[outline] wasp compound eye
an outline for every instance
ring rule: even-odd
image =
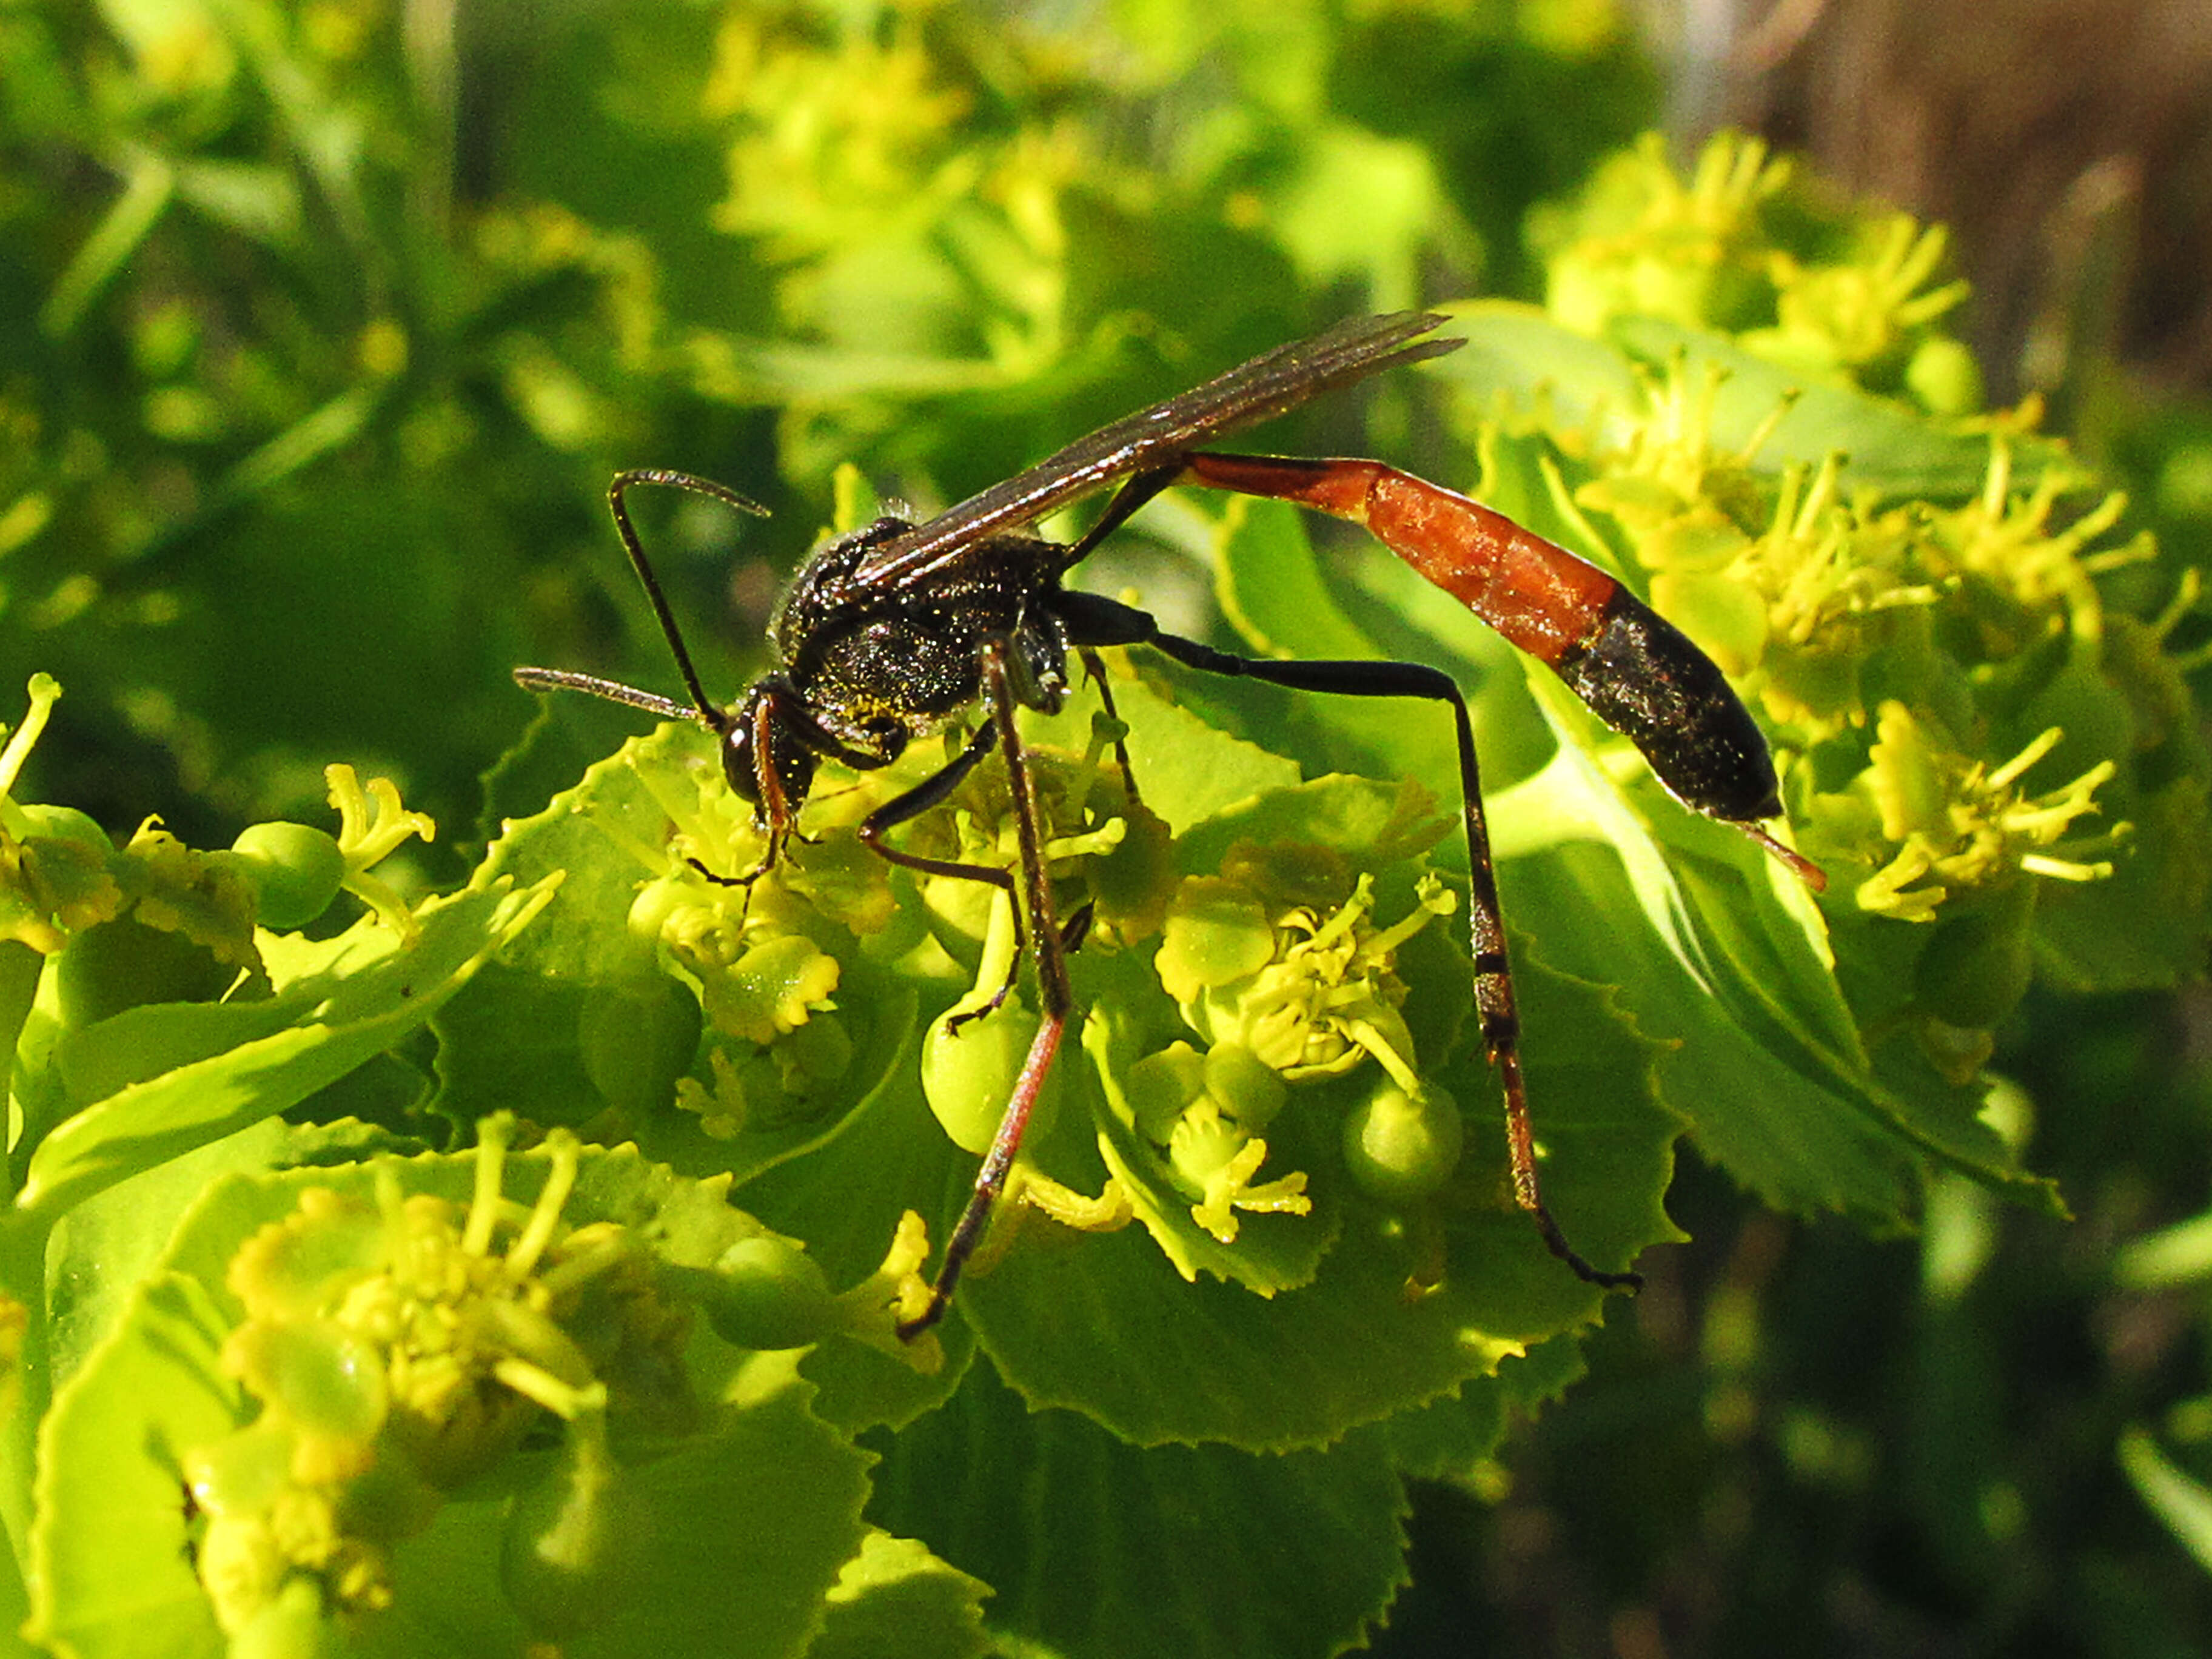
[[[752,721],[739,716],[723,732],[721,738],[721,763],[726,781],[738,799],[757,808],[762,804],[763,795],[756,765]]]

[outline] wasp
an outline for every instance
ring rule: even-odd
[[[1463,340],[1434,336],[1444,315],[1404,313],[1355,320],[1274,350],[1081,438],[1031,468],[920,523],[889,515],[815,550],[781,596],[768,632],[774,667],[726,707],[708,697],[630,519],[625,497],[639,486],[673,487],[757,514],[764,510],[724,486],[678,471],[628,471],[613,480],[608,498],[617,532],[667,640],[688,695],[681,700],[579,672],[526,666],[514,674],[526,690],[581,691],[704,728],[716,738],[726,784],[754,809],[765,848],[757,869],[731,880],[748,885],[783,860],[822,760],[866,771],[890,765],[916,738],[950,728],[980,703],[983,718],[944,767],[866,817],[857,833],[876,854],[902,868],[991,884],[1008,896],[1038,993],[1040,1024],[921,1312],[900,1327],[910,1339],[941,1318],[1004,1188],[1073,1008],[1066,957],[1081,928],[1054,915],[1036,785],[1017,720],[1023,708],[1056,713],[1070,694],[1069,658],[1081,660],[1111,704],[1096,653],[1103,647],[1148,647],[1188,669],[1328,696],[1408,700],[1436,705],[1454,722],[1469,879],[1474,1001],[1483,1042],[1502,1084],[1514,1194],[1553,1254],[1591,1285],[1634,1289],[1640,1275],[1598,1270],[1575,1251],[1543,1202],[1519,1050],[1519,1024],[1467,698],[1449,675],[1418,662],[1256,659],[1172,634],[1141,609],[1063,586],[1069,571],[1164,489],[1182,483],[1284,500],[1360,524],[1419,574],[1551,669],[1603,722],[1633,742],[1665,787],[1687,809],[1739,828],[1816,887],[1822,872],[1759,826],[1782,815],[1776,771],[1763,735],[1714,662],[1610,574],[1476,501],[1375,459],[1299,459],[1213,452],[1204,446],[1382,372],[1458,349]],[[1018,854],[1017,872],[917,855],[890,843],[890,832],[938,805],[994,750],[1010,782]],[[1084,534],[1063,544],[1030,528],[1056,508],[1114,486],[1116,491]]]

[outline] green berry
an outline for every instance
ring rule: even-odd
[[[1941,336],[1925,339],[1915,350],[1905,370],[1905,385],[1922,405],[1934,414],[1956,416],[1973,414],[1983,407],[1984,391],[1979,366],[1970,348],[1958,340]]]
[[[113,852],[112,842],[99,823],[84,812],[70,807],[47,804],[27,804],[21,809],[28,821],[30,836],[65,840],[82,843],[104,854]]]
[[[238,836],[232,849],[253,881],[259,896],[258,921],[272,929],[297,929],[320,916],[337,896],[346,872],[346,860],[336,840],[324,830],[289,822],[271,821],[251,825]]]
[[[949,1017],[933,1022],[924,1039],[921,1075],[926,1098],[947,1136],[965,1151],[980,1155],[989,1147],[1031,1046],[1036,1027],[1018,997],[1010,997],[1000,1009],[951,1030]],[[1042,1128],[1055,1097],[1056,1078],[1048,1079],[1033,1116],[1032,1130]]]
[[[665,975],[654,975],[631,984],[593,989],[586,996],[578,1013],[577,1043],[586,1075],[611,1107],[633,1119],[665,1107],[673,1097],[677,1079],[689,1070],[697,1053],[703,1020],[698,1000],[684,985]]]
[[[760,1351],[804,1346],[825,1336],[836,1322],[836,1298],[818,1263],[803,1249],[781,1238],[766,1236],[740,1241],[717,1261],[711,1282],[702,1282],[702,1303],[716,1334],[735,1346]]]
[[[548,1476],[515,1498],[502,1538],[501,1569],[502,1584],[515,1610],[532,1630],[557,1641],[592,1630],[617,1610],[632,1591],[648,1518],[636,1488],[636,1479],[612,1456],[601,1433],[572,1431]]]
[[[1415,1095],[1387,1080],[1347,1117],[1343,1133],[1344,1155],[1355,1183],[1370,1196],[1394,1205],[1414,1201],[1433,1194],[1449,1179],[1459,1160],[1464,1138],[1464,1122],[1455,1102],[1444,1091],[1429,1085]]]

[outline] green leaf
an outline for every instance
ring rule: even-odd
[[[712,1429],[632,1469],[644,1536],[634,1545],[637,1565],[618,1608],[604,1621],[563,1641],[561,1651],[579,1659],[621,1659],[647,1652],[678,1659],[792,1659],[807,1651],[842,1564],[861,1543],[866,1460],[807,1409],[808,1389],[788,1382],[787,1361],[765,1365],[759,1394],[724,1413]],[[495,1594],[507,1500],[447,1504],[433,1526],[396,1552],[394,1605],[363,1624],[361,1644],[367,1653],[398,1659],[428,1659],[461,1651],[493,1659],[538,1651],[502,1597]]]
[[[1158,1654],[1191,1659],[1320,1659],[1354,1644],[1380,1619],[1405,1578],[1402,1526],[1408,1505],[1379,1436],[1357,1435],[1334,1449],[1261,1456],[1218,1447],[1137,1449],[1070,1412],[1030,1412],[984,1367],[976,1368],[951,1405],[896,1437],[879,1473],[872,1516],[994,1586],[992,1625],[1072,1659]]]
[[[743,1202],[772,1227],[805,1241],[839,1289],[859,1281],[881,1263],[902,1213],[913,1208],[929,1222],[932,1243],[939,1249],[973,1180],[975,1162],[947,1140],[929,1113],[920,1084],[917,1035],[864,1097],[800,1155],[769,1164],[740,1187]],[[968,1328],[957,1318],[946,1321],[934,1334],[944,1354],[933,1371],[920,1352],[896,1357],[852,1341],[827,1343],[806,1356],[804,1373],[821,1389],[820,1412],[851,1431],[882,1423],[899,1427],[941,1405],[957,1386],[972,1352]]]
[[[1312,660],[1383,660],[1388,655],[1341,609],[1308,535],[1304,513],[1285,502],[1233,499],[1221,522],[1214,546],[1217,592],[1225,614],[1258,656]],[[1445,707],[1420,700],[1293,693],[1283,698],[1291,733],[1281,744],[1286,750],[1323,766],[1346,765],[1442,781],[1456,775],[1456,752],[1453,723]]]
[[[1550,320],[1539,308],[1507,301],[1482,301],[1449,308],[1469,345],[1425,367],[1459,389],[1475,414],[1488,415],[1501,396],[1522,410],[1542,410],[1552,430],[1587,431],[1601,443],[1618,444],[1626,434],[1626,415],[1644,406],[1648,376],[1668,373],[1678,362],[1692,376],[1709,366],[1723,372],[1713,404],[1709,441],[1715,453],[1739,452],[1779,407],[1790,406],[1750,459],[1763,472],[1794,465],[1816,465],[1838,451],[1850,458],[1850,480],[1892,499],[1915,497],[1946,501],[1970,498],[1984,486],[1991,458],[1991,437],[1966,423],[1946,426],[1910,406],[1847,385],[1809,380],[1739,347],[1731,337],[1652,316],[1617,317],[1603,339],[1594,339]],[[2015,483],[2028,488],[2047,469],[2074,478],[2080,469],[2057,441],[2018,434],[2011,438]]]
[[[918,1542],[872,1530],[857,1555],[847,1563],[830,1595],[826,1621],[808,1652],[808,1659],[874,1659],[894,1653],[902,1659],[967,1659],[987,1650],[982,1607],[990,1588],[935,1557]]]
[[[1502,1364],[1494,1376],[1470,1380],[1458,1393],[1389,1419],[1377,1430],[1390,1447],[1395,1463],[1407,1477],[1437,1480],[1466,1480],[1498,1450],[1515,1414],[1532,1418],[1540,1404],[1556,1401],[1588,1372],[1582,1340],[1577,1335],[1553,1338]]]
[[[1696,1122],[1699,1147],[1778,1207],[1840,1210],[1876,1224],[1899,1225],[1917,1204],[1919,1156],[1932,1152],[1984,1180],[2029,1195],[2046,1189],[2020,1176],[1997,1135],[1965,1114],[1911,1104],[1878,1080],[1831,973],[1824,930],[1808,896],[1788,874],[1732,832],[1655,799],[1647,818],[1635,811],[1574,743],[1565,743],[1551,767],[1492,804],[1504,900],[1543,961],[1617,988],[1642,1030],[1683,1045],[1660,1065],[1662,1092]]]
[[[1302,773],[1297,761],[1228,733],[1140,681],[1115,681],[1113,692],[1121,717],[1130,728],[1126,742],[1144,802],[1179,834],[1199,823],[1246,805],[1267,793],[1298,783]],[[1054,744],[1079,752],[1085,746],[1096,704],[1088,692],[1079,692],[1057,717],[1024,716],[1024,732],[1035,744]]]
[[[87,1198],[64,1215],[48,1249],[49,1272],[55,1292],[51,1297],[50,1364],[57,1386],[69,1378],[93,1346],[109,1332],[162,1258],[176,1225],[218,1180],[233,1172],[262,1172],[278,1162],[290,1136],[281,1120],[267,1119],[137,1174]]]
[[[1201,1272],[1263,1297],[1312,1282],[1322,1256],[1335,1240],[1340,1219],[1328,1194],[1321,1195],[1314,1212],[1304,1216],[1258,1214],[1243,1216],[1235,1242],[1226,1243],[1194,1220],[1190,1196],[1176,1184],[1159,1151],[1139,1135],[1120,1078],[1135,1055],[1117,1035],[1127,1027],[1111,1000],[1093,998],[1080,1035],[1085,1057],[1068,1056],[1072,1064],[1090,1060],[1103,1101],[1092,1112],[1101,1174],[1121,1183],[1152,1242],[1186,1280],[1195,1280]],[[1304,1166],[1316,1146],[1314,1135],[1297,1133],[1297,1117],[1269,1127],[1270,1157],[1259,1173],[1267,1178]]]
[[[2118,1458],[2125,1474],[2145,1502],[2175,1539],[2203,1568],[2212,1572],[2212,1490],[2183,1471],[2169,1459],[2147,1429],[2136,1425],[2122,1433]]]
[[[1533,771],[1550,752],[1552,736],[1527,695],[1519,655],[1461,601],[1423,580],[1401,561],[1371,542],[1334,550],[1328,572],[1308,533],[1306,515],[1283,502],[1255,501],[1224,517],[1215,550],[1218,587],[1225,611],[1259,654],[1301,659],[1401,660],[1439,667],[1454,675],[1468,699],[1481,779],[1486,792]],[[1295,693],[1282,697],[1290,733],[1281,744],[1315,772],[1334,765],[1380,777],[1405,776],[1426,781],[1448,803],[1456,791],[1459,758],[1450,709],[1438,701]],[[1484,479],[1485,500],[1505,511],[1495,467]],[[1354,623],[1339,591],[1347,586],[1368,601]]]
[[[1452,330],[1468,341],[1460,350],[1427,363],[1423,371],[1453,385],[1477,413],[1490,415],[1501,399],[1521,408],[1547,408],[1553,428],[1591,431],[1601,439],[1616,441],[1625,428],[1616,425],[1641,404],[1644,386],[1636,364],[1617,343],[1575,331],[1552,320],[1540,307],[1511,301],[1494,300],[1456,303],[1448,307]],[[1514,512],[1510,503],[1495,501],[1499,511]]]
[[[1370,640],[1341,612],[1304,536],[1305,513],[1290,503],[1232,495],[1220,520],[1214,550],[1218,596],[1225,617],[1257,653],[1266,657],[1373,658],[1379,654]]]
[[[1267,1298],[1208,1277],[1187,1284],[1139,1230],[1080,1236],[1026,1222],[988,1270],[970,1274],[956,1304],[1003,1376],[1034,1408],[1072,1407],[1134,1443],[1217,1442],[1261,1451],[1317,1445],[1492,1374],[1504,1358],[1589,1321],[1600,1297],[1552,1257],[1510,1196],[1503,1133],[1487,1104],[1498,1097],[1489,1067],[1471,1055],[1434,1073],[1473,1116],[1460,1175],[1427,1211],[1403,1213],[1346,1197],[1342,1229],[1313,1284]],[[1546,1197],[1571,1240],[1601,1265],[1624,1264],[1644,1246],[1680,1237],[1662,1207],[1680,1121],[1650,1091],[1651,1046],[1630,1030],[1606,993],[1530,965],[1521,975],[1528,1087],[1539,1139],[1548,1150]],[[1296,1113],[1328,1109],[1312,1091],[1298,1091],[1269,1133]],[[1315,1179],[1345,1188],[1340,1168],[1322,1168]]]
[[[161,1272],[58,1397],[42,1443],[38,1548],[45,1585],[39,1628],[80,1643],[84,1652],[223,1652],[190,1564],[180,1455],[220,1438],[252,1414],[218,1358],[223,1335],[243,1311],[224,1284],[232,1255],[256,1230],[293,1213],[302,1191],[319,1187],[369,1203],[380,1179],[397,1178],[402,1194],[432,1194],[465,1206],[478,1177],[474,1153],[228,1176],[206,1193],[181,1224]],[[867,1458],[814,1412],[793,1354],[736,1357],[723,1350],[698,1356],[697,1375],[720,1392],[704,1431],[649,1447],[631,1463],[632,1504],[647,1534],[623,1601],[605,1621],[563,1645],[569,1653],[794,1656],[805,1651],[841,1567],[860,1545]],[[358,1627],[363,1651],[396,1656],[522,1653],[525,1634],[501,1596],[490,1595],[509,1499],[499,1493],[444,1505],[432,1528],[397,1548],[395,1606]],[[725,1202],[726,1182],[689,1182],[625,1149],[586,1149],[564,1212],[573,1224],[614,1220],[636,1230],[665,1263],[711,1264],[737,1239],[759,1236],[758,1224]],[[546,1154],[526,1152],[504,1160],[507,1199],[527,1204],[551,1166]]]
[[[855,1049],[817,1117],[742,1128],[732,1139],[713,1139],[672,1102],[679,1074],[711,1082],[711,1069],[693,1053],[662,1053],[632,1012],[671,994],[695,1003],[696,994],[663,972],[652,941],[632,934],[628,920],[640,889],[653,878],[674,825],[664,801],[697,799],[696,766],[708,747],[699,732],[672,725],[628,743],[533,817],[509,823],[479,875],[564,879],[544,921],[439,1018],[441,1109],[461,1121],[503,1107],[542,1122],[619,1121],[652,1155],[690,1175],[735,1174],[747,1204],[780,1231],[803,1240],[838,1290],[860,1283],[880,1266],[905,1208],[935,1218],[959,1164],[922,1100],[916,1054],[921,1030],[916,991],[844,944],[837,1006]],[[955,1329],[945,1332],[951,1358],[937,1375],[842,1339],[824,1345],[806,1361],[823,1416],[847,1427],[904,1420],[941,1402],[957,1381],[966,1340]],[[595,1074],[583,1049],[583,1032],[612,1000],[624,1011],[611,1027],[611,1063]],[[603,1091],[619,1080],[627,1097],[617,1103]]]
[[[657,789],[678,787],[686,797],[697,793],[685,769],[705,746],[701,734],[689,727],[664,723],[590,766],[581,778],[532,816],[508,821],[471,879],[480,889],[507,876],[527,884],[561,872],[561,897],[544,925],[508,961],[521,969],[550,979],[604,983],[653,971],[651,941],[636,942],[608,931],[626,918],[639,888],[667,864],[665,844],[674,825]]]
[[[186,1449],[216,1440],[247,1419],[246,1402],[222,1369],[218,1352],[228,1322],[200,1285],[182,1274],[164,1273],[145,1283],[114,1334],[58,1395],[41,1427],[36,1517],[27,1548],[34,1587],[29,1634],[41,1643],[64,1644],[86,1659],[216,1659],[228,1650],[190,1563],[190,1524],[180,1459]]]
[[[839,1581],[840,1569],[862,1542],[860,1510],[868,1490],[867,1458],[811,1412],[811,1390],[789,1380],[787,1358],[763,1355],[728,1403],[734,1407],[717,1430],[641,1468],[642,1492],[653,1516],[645,1566],[617,1617],[567,1646],[580,1659],[639,1655],[770,1656],[805,1654],[823,1616],[821,1605]]]
[[[17,1208],[52,1217],[115,1182],[285,1109],[396,1042],[426,1020],[489,956],[513,939],[545,904],[552,883],[518,891],[477,890],[422,907],[418,936],[404,943],[380,921],[368,916],[333,940],[270,948],[268,963],[277,990],[270,1001],[234,1010],[226,1005],[155,1007],[129,1011],[97,1027],[120,1047],[123,1074],[162,1066],[70,1116],[45,1139],[30,1160]],[[132,1066],[131,1052],[149,1057]]]

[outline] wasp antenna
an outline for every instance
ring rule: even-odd
[[[700,711],[689,705],[636,687],[572,671],[525,666],[512,671],[515,682],[526,690],[535,691],[567,690],[581,692],[648,712],[665,719],[698,722],[703,719]],[[710,712],[704,723],[719,730],[720,718]]]
[[[712,729],[720,729],[725,719],[708,698],[672,613],[628,514],[624,496],[629,489],[641,483],[672,488],[699,495],[756,516],[768,516],[767,509],[726,486],[685,473],[656,469],[627,471],[617,476],[608,489],[610,507],[626,551],[641,582],[690,694],[693,708],[683,717],[695,716]]]

